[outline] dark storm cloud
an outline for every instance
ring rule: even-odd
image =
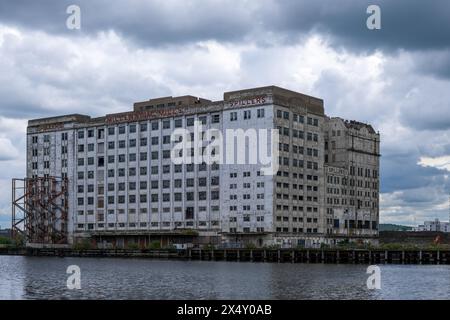
[[[324,0],[316,1],[296,0],[274,1],[267,0],[253,1],[139,1],[115,2],[99,0],[95,1],[52,1],[48,0],[34,1],[11,1],[1,0],[0,5],[0,21],[16,24],[48,32],[65,33],[71,32],[64,27],[67,16],[65,10],[69,4],[78,4],[82,11],[82,24],[81,33],[88,33],[113,29],[148,46],[212,39],[220,41],[242,41],[250,36],[263,39],[270,33],[275,33],[288,42],[301,35],[316,32],[330,35],[333,42],[339,46],[343,45],[357,50],[392,49],[402,48],[415,50],[448,48],[450,44],[450,18],[450,2],[445,0],[428,1],[414,0],[366,0]],[[381,7],[382,30],[372,31],[366,28],[367,8],[371,3]]]
[[[295,33],[307,30],[313,30],[332,35],[332,40],[336,45],[349,47],[358,50],[394,50],[402,48],[414,50],[450,48],[450,24],[450,2],[443,0],[434,1],[380,0],[363,1],[359,0],[343,0],[338,2],[331,0],[323,0],[321,1],[299,1],[281,2],[278,10],[273,18],[273,13],[267,13],[267,27],[271,26],[281,32],[290,32],[295,35]],[[365,11],[370,4],[378,5],[381,10],[381,30],[368,30],[366,26],[366,20],[369,15]]]
[[[435,183],[432,181],[446,173],[444,170],[440,170],[432,167],[423,167],[417,164],[419,158],[417,154],[412,153],[401,155],[393,155],[386,153],[380,161],[381,165],[380,171],[381,175],[381,193],[389,193],[398,190],[405,190],[417,188],[429,185]]]
[[[71,35],[95,33],[101,31],[113,30],[129,39],[135,40],[138,44],[148,46],[155,46],[184,43],[203,40],[214,39],[221,41],[233,41],[240,38],[248,32],[255,21],[251,19],[251,7],[246,6],[240,1],[233,4],[214,1],[195,1],[191,2],[171,1],[138,1],[114,2],[101,0],[93,1],[82,0],[78,1],[67,0],[57,1],[46,0],[38,1],[4,1],[0,2],[0,21],[52,33]],[[66,28],[66,20],[68,16],[66,9],[71,3],[79,6],[81,10],[81,29],[75,32]]]

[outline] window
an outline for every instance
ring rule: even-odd
[[[281,110],[277,110],[277,118],[282,118],[282,111]]]
[[[212,115],[212,119],[211,122],[214,123],[220,123],[220,115],[218,114],[214,114],[216,115]]]
[[[236,121],[237,119],[237,112],[231,112],[230,115],[230,121]]]
[[[179,128],[182,127],[182,119],[176,119],[174,123],[175,128]]]
[[[195,119],[193,118],[187,118],[186,121],[186,125],[189,126],[193,126],[194,124]]]
[[[97,134],[97,138],[100,139],[104,139],[104,136],[105,132],[103,128],[102,129],[98,129]]]
[[[115,128],[113,127],[109,127],[108,130],[108,135],[114,135],[115,132]]]
[[[206,125],[207,121],[207,120],[206,116],[199,116],[198,119],[201,123],[202,125]]]
[[[211,191],[211,200],[219,200],[219,191]]]
[[[264,118],[265,114],[265,110],[263,109],[257,109],[257,118]]]
[[[170,129],[171,127],[171,125],[170,120],[164,120],[163,123],[163,129]]]
[[[245,110],[244,113],[244,119],[251,119],[251,111],[249,110]]]

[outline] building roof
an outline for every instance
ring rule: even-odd
[[[364,127],[365,128],[371,133],[374,134],[376,133],[373,127],[369,124],[368,124],[353,120],[344,120],[344,122],[345,126],[349,129],[354,129],[359,130]]]

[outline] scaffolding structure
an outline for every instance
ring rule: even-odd
[[[68,244],[68,180],[62,178],[50,176],[51,177],[44,177],[17,179],[12,179],[12,235],[16,240],[18,236],[23,236],[27,244],[40,244],[44,245],[63,244]]]

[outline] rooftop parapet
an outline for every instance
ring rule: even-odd
[[[183,96],[175,97],[170,96],[151,99],[147,101],[139,102],[134,103],[134,110],[135,112],[156,110],[157,109],[167,108],[184,107],[211,103],[213,101],[206,99],[187,95]]]
[[[258,96],[269,95],[273,97],[274,104],[276,104],[288,107],[297,106],[306,108],[309,112],[320,115],[324,115],[324,109],[323,100],[315,97],[310,96],[297,92],[275,86],[265,86],[267,87],[262,87],[226,92],[224,94],[224,101],[228,101],[233,100]]]

